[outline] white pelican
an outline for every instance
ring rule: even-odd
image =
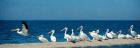
[[[103,35],[98,34],[99,32],[99,28],[98,30],[90,32],[89,33],[93,38],[94,39],[100,41],[101,41],[107,38]]]
[[[97,40],[98,38],[98,33],[95,31],[90,32],[88,33],[93,37],[92,41],[93,39]]]
[[[76,42],[80,41],[80,37],[75,35],[74,34],[73,28],[71,31],[72,31],[71,36],[71,42],[75,43]]]
[[[46,39],[43,35],[39,35],[38,38],[41,42],[45,43],[49,43],[48,39]]]
[[[94,36],[97,35],[95,31],[90,32],[89,33],[92,37],[96,37]]]
[[[99,33],[99,29],[97,30],[96,31],[97,35],[98,39],[97,37],[98,41],[101,41],[106,39],[108,38],[104,35],[97,34]]]
[[[28,36],[28,27],[25,21],[22,21],[22,28],[21,32],[19,28],[13,30],[11,31],[16,31],[19,35],[26,36]]]
[[[132,39],[133,37],[131,35],[127,34],[126,35],[126,39]]]
[[[129,30],[130,30],[131,35],[134,37],[136,37],[137,33],[134,31],[133,30],[133,25],[131,25]]]
[[[71,37],[68,33],[67,35],[66,33],[68,29],[66,26],[65,28],[61,30],[61,31],[65,30],[64,37],[64,39],[68,40],[67,41],[68,43],[71,39]]]
[[[97,33],[99,33],[99,29],[97,29],[96,32],[95,39],[96,37],[98,41],[102,41],[104,36],[103,36],[99,34]]]
[[[93,32],[96,32],[94,31],[90,32],[89,33],[92,38],[92,41],[95,40],[95,36],[93,36],[97,34]]]
[[[78,27],[80,28],[80,32],[79,36],[83,41],[87,40],[90,41],[89,37],[83,32],[83,26]]]
[[[110,32],[113,36],[113,38],[117,38],[117,34],[112,31]]]
[[[72,28],[71,32],[72,30],[71,36],[74,36],[74,31],[73,33],[74,30]]]
[[[113,35],[109,32],[109,29],[107,29],[106,33],[106,37],[110,39],[113,39]]]
[[[55,33],[55,30],[51,30],[51,31],[47,33],[52,33],[50,37],[50,38],[52,42],[56,42],[56,38],[53,34]]]
[[[127,37],[123,34],[120,34],[123,32],[120,30],[118,35],[118,39],[123,39]]]
[[[106,35],[102,35],[102,39],[105,40],[107,39]]]
[[[137,34],[137,37],[135,38],[140,39],[140,34]]]

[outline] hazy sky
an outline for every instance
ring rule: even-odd
[[[0,0],[0,20],[18,20],[16,19],[21,20],[33,20],[31,19],[36,20],[140,20],[140,0]]]

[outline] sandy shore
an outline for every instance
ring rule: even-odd
[[[93,46],[106,46],[119,45],[132,44],[140,44],[140,39],[133,39],[135,40],[129,39],[111,39],[109,40],[105,40],[101,42],[99,41],[94,41],[90,42],[86,41],[83,41],[75,43],[68,43],[64,42],[50,43],[30,43],[16,44],[2,44],[1,43],[0,48],[46,48],[59,47],[80,47]]]

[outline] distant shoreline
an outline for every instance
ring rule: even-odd
[[[107,46],[120,45],[134,44],[140,44],[140,39],[133,39],[135,40],[129,39],[111,39],[109,40],[105,40],[101,42],[99,41],[94,41],[90,42],[86,41],[82,41],[75,43],[71,43],[67,44],[66,42],[61,42],[51,43],[53,42],[47,43],[30,43],[16,44],[2,44],[1,43],[0,48],[44,48],[49,47],[47,48],[54,47],[81,47],[94,46],[92,47],[97,46]]]

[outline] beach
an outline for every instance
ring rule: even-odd
[[[58,47],[56,48],[61,47],[81,47],[94,46],[107,46],[120,45],[134,44],[140,44],[140,39],[133,39],[135,40],[129,39],[108,39],[110,40],[96,41],[88,42],[90,41],[82,41],[75,43],[67,42],[69,43],[65,42],[60,42],[52,43],[54,42],[46,43],[29,43],[15,44],[2,44],[1,43],[0,48],[49,48]]]

